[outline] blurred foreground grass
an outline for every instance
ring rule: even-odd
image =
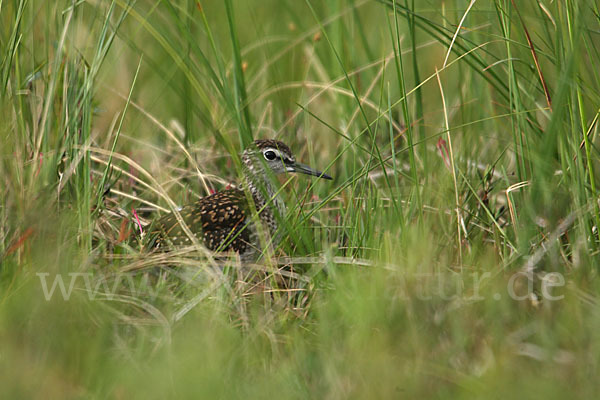
[[[302,1],[52,1],[0,0],[0,375],[2,398],[407,398],[593,398],[597,395],[600,354],[598,169],[598,117],[600,110],[600,10],[594,1],[483,2],[358,0]],[[125,239],[133,229],[176,206],[237,181],[235,157],[253,138],[277,137],[292,146],[298,158],[335,176],[333,183],[284,176],[289,210],[282,247],[256,267],[263,282],[240,282],[236,261],[216,264],[200,249],[191,248],[160,255],[144,253]],[[281,276],[293,276],[292,285],[283,286]]]

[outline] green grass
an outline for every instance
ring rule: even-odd
[[[595,398],[600,370],[600,255],[598,194],[600,87],[600,10],[594,1],[480,2],[396,0],[260,1],[51,1],[0,0],[0,365],[2,398],[267,398]],[[335,177],[333,182],[286,175],[281,180],[288,208],[281,245],[254,267],[261,282],[240,279],[237,262],[216,260],[199,245],[160,255],[144,253],[127,235],[153,219],[239,179],[239,152],[253,139],[277,137],[290,145],[299,159]],[[66,301],[58,287],[47,297],[57,275],[74,289]]]

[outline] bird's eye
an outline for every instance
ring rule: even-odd
[[[267,150],[264,154],[265,159],[271,161],[275,160],[276,156],[275,152],[270,150],[268,152]]]

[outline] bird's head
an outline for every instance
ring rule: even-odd
[[[314,176],[325,179],[331,180],[332,177],[318,170],[312,168],[307,165],[297,162],[289,147],[285,143],[275,140],[268,139],[264,140],[256,140],[253,147],[245,151],[242,157],[245,163],[250,160],[250,156],[262,162],[275,174],[279,174],[287,172],[296,172]],[[252,169],[252,164],[248,166]]]

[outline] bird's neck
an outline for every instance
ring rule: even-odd
[[[274,182],[274,177],[265,170],[265,166],[257,160],[243,159],[243,180],[241,186],[242,190],[249,190],[253,197],[257,211],[268,212],[274,216],[278,214],[279,217],[283,217],[285,213],[285,205],[278,194],[278,187]]]

